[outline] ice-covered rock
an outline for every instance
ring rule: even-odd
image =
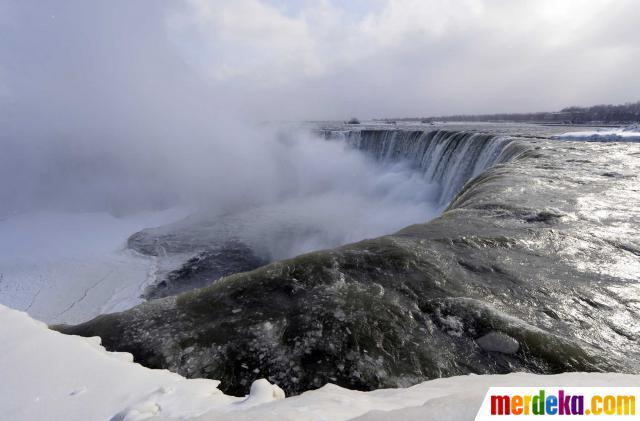
[[[498,352],[506,354],[515,354],[520,347],[518,341],[510,336],[500,332],[493,331],[477,339],[476,341],[481,348],[489,352]]]
[[[281,388],[274,384],[269,383],[266,379],[258,379],[253,382],[250,389],[250,393],[245,399],[237,404],[245,407],[258,405],[278,400],[285,399],[285,393]]]

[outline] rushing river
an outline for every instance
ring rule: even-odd
[[[640,327],[640,144],[560,141],[549,138],[560,129],[518,125],[488,125],[473,127],[370,128],[323,127],[318,130],[328,141],[344,142],[382,164],[402,163],[436,187],[434,198],[444,211],[433,220],[411,225],[393,234],[264,264],[268,258],[249,241],[232,243],[238,267],[207,287],[150,301],[125,312],[102,316],[81,325],[57,327],[60,331],[87,336],[99,335],[108,349],[131,352],[141,364],[169,369],[190,377],[219,378],[225,392],[243,394],[255,378],[265,377],[283,387],[287,393],[298,393],[330,382],[363,390],[412,385],[425,379],[472,373],[595,371],[638,372]],[[210,222],[198,234],[198,220],[191,223],[144,231],[132,237],[129,244],[140,252],[157,253],[159,247],[178,254],[193,241],[214,238]],[[192,261],[167,281],[189,284],[200,266]],[[224,243],[207,250],[226,259]]]

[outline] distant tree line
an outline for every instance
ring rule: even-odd
[[[640,122],[640,102],[630,103],[622,105],[598,105],[587,107],[580,107],[574,106],[565,108],[557,112],[544,112],[509,114],[465,115],[459,115],[421,118],[422,122],[445,121],[497,122],[543,123],[554,124],[593,124],[620,125]],[[397,119],[400,120],[416,120],[414,119]]]

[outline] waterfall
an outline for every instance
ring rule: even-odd
[[[513,142],[512,138],[488,134],[442,130],[429,131],[415,130],[386,130],[365,129],[361,130],[323,130],[322,135],[329,140],[343,140],[351,146],[366,153],[377,161],[384,163],[405,162],[423,174],[429,181],[440,185],[439,203],[443,205],[451,201],[467,182],[494,164],[510,160],[519,154],[520,148],[507,148]]]

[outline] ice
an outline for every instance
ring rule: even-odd
[[[493,352],[498,352],[506,354],[515,354],[518,350],[520,346],[517,340],[501,332],[493,331],[475,340],[480,346],[480,347],[486,351]]]
[[[37,212],[10,216],[0,220],[0,303],[26,311],[35,318],[50,323],[79,323],[103,313],[125,310],[141,302],[140,296],[145,286],[154,281],[157,268],[155,258],[139,254],[125,248],[128,236],[144,227],[155,226],[180,219],[189,212],[185,209],[171,209],[166,211],[146,212],[118,218],[104,212],[71,213],[53,212]]]
[[[620,141],[627,142],[640,142],[640,124],[634,124],[623,128],[611,129],[605,129],[593,131],[588,131],[570,132],[559,135],[553,137],[554,139],[567,140],[597,141],[604,142],[616,142]]]

